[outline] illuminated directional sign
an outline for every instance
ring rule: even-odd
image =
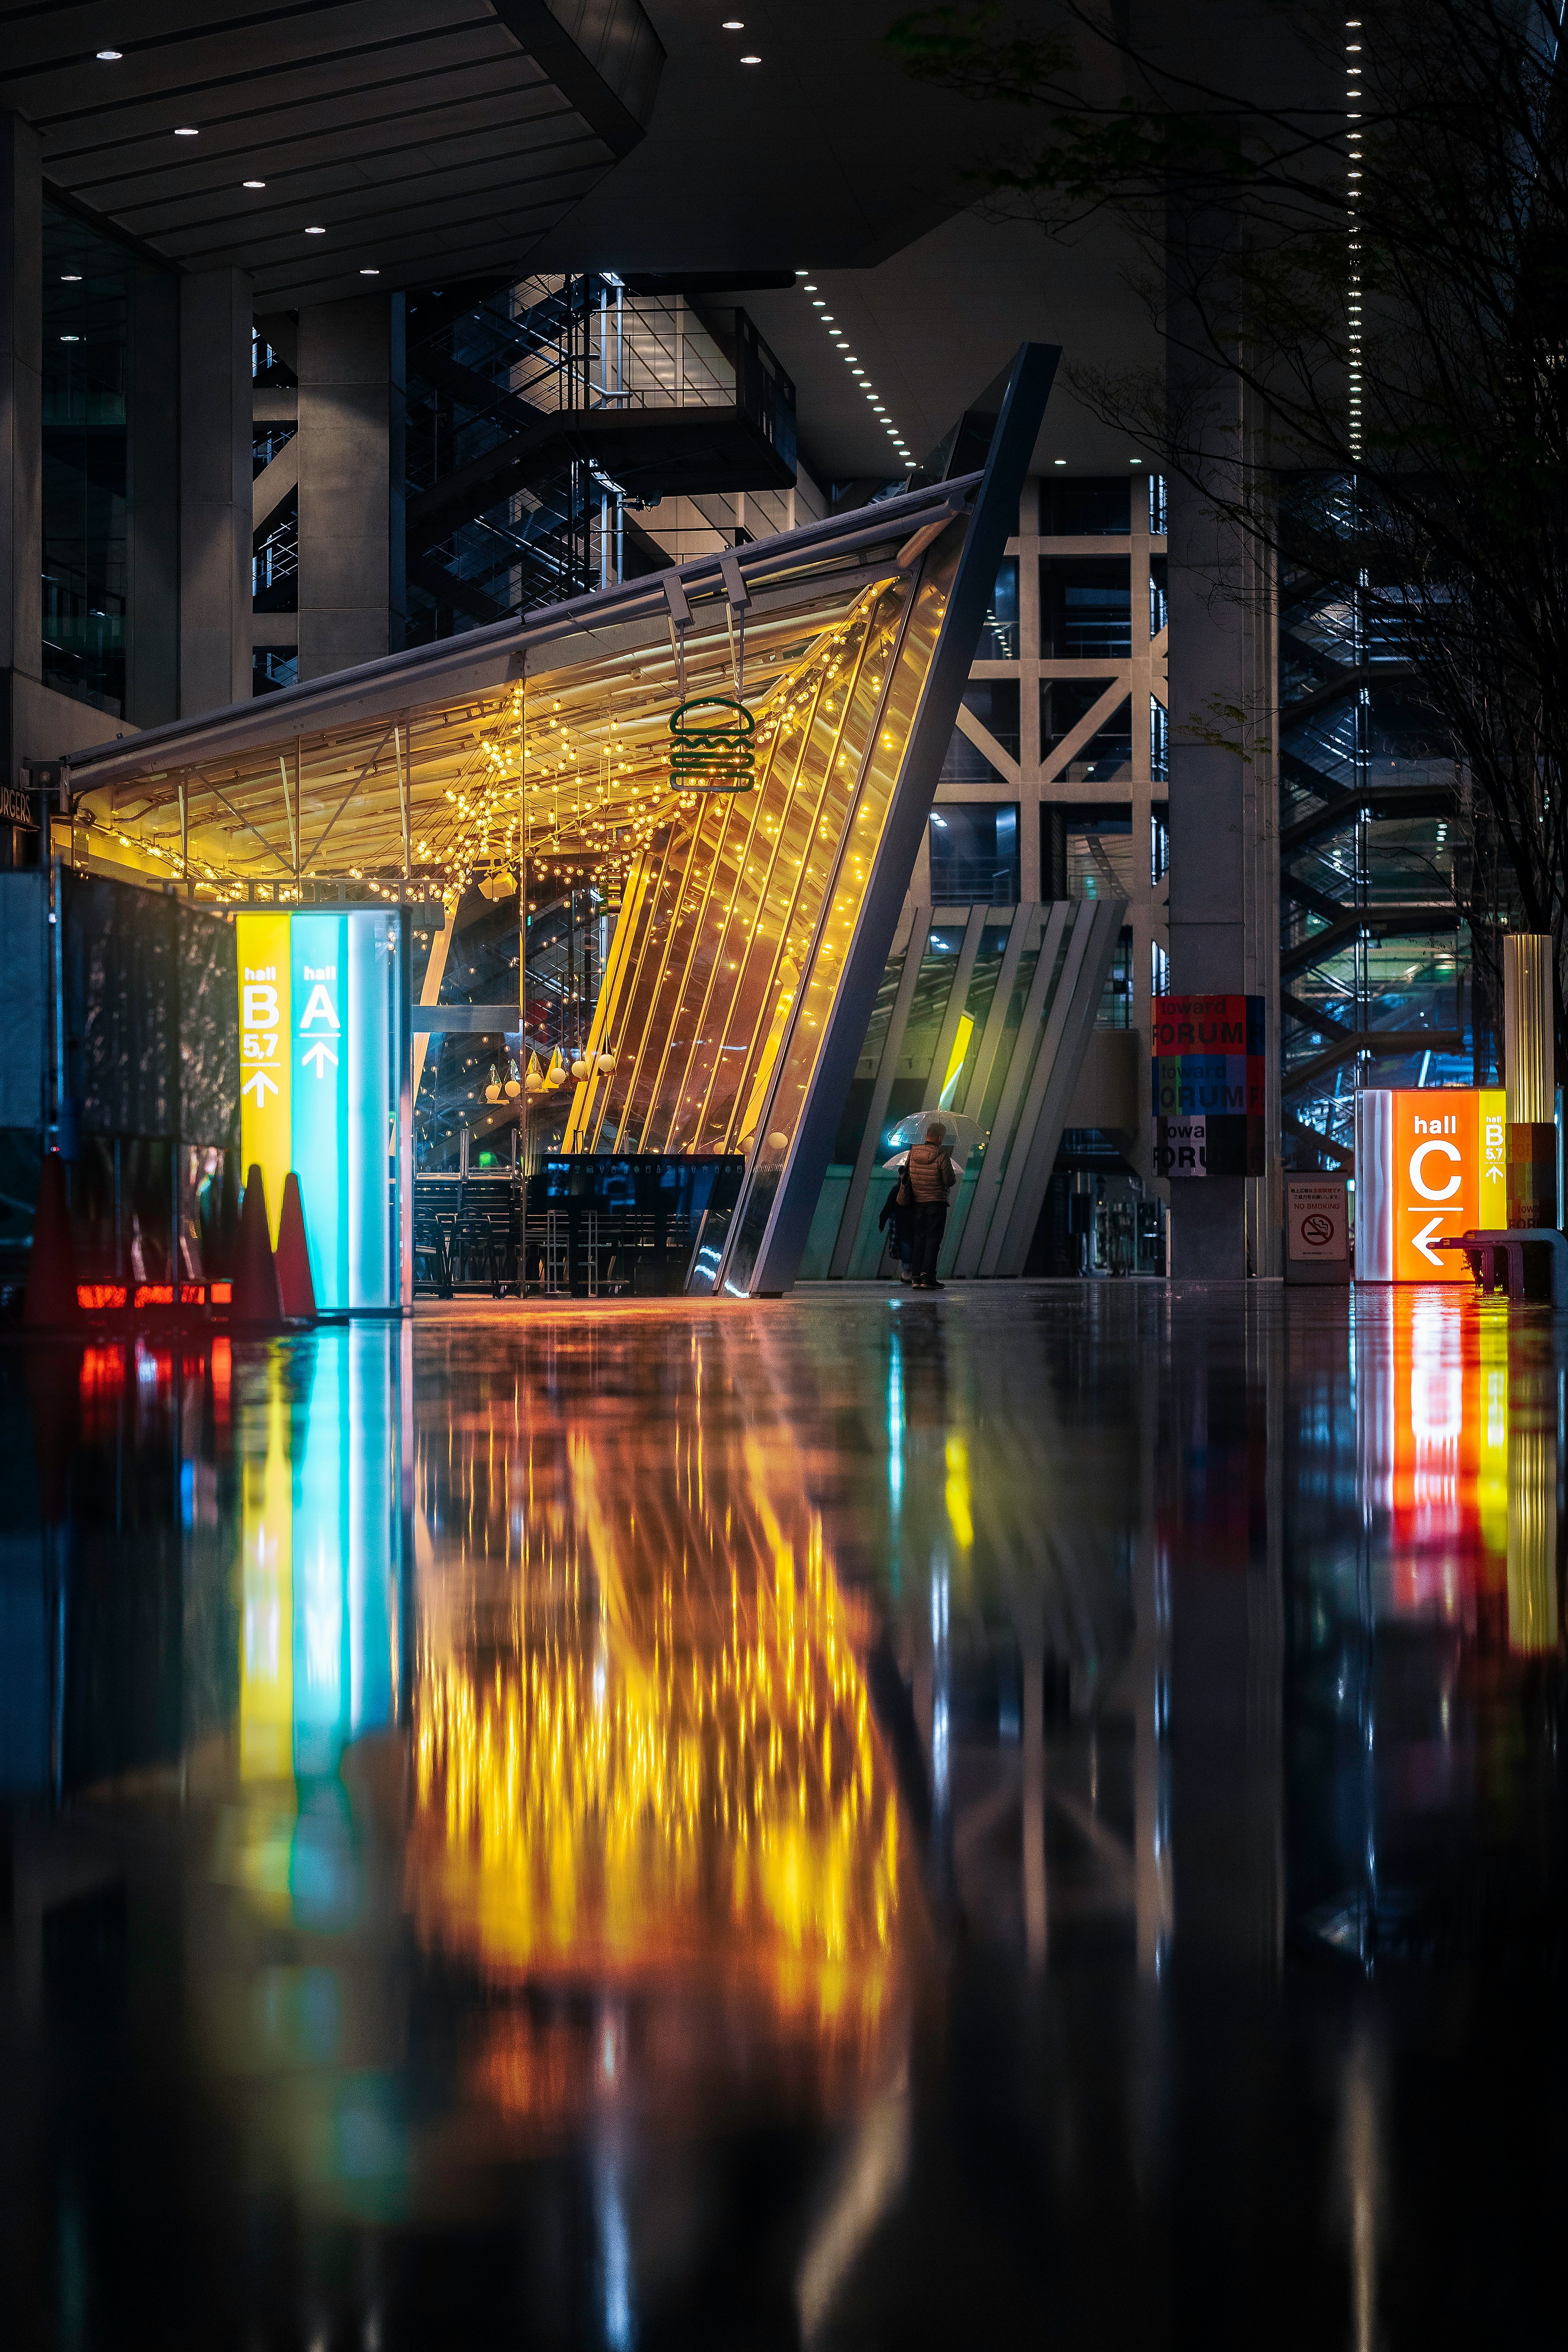
[[[1505,1093],[1498,1089],[1364,1089],[1356,1097],[1356,1276],[1361,1281],[1454,1281],[1470,1278],[1464,1253],[1439,1249],[1436,1244],[1475,1228],[1505,1228],[1507,1222]]]
[[[399,916],[390,911],[349,908],[240,914],[237,919],[240,1030],[241,1160],[262,1167],[274,1244],[285,1177],[291,1169],[299,1175],[317,1302],[324,1310],[394,1307],[398,1301],[393,1130],[396,1099]]]

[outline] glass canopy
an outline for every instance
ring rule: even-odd
[[[775,1287],[783,1263],[766,1264],[779,1188],[825,1069],[852,1059],[884,963],[1048,384],[1055,354],[1026,351],[977,449],[985,469],[582,599],[76,757],[70,763],[70,857],[91,870],[153,875],[208,902],[289,907],[349,898],[453,903],[469,887],[519,899],[522,919],[587,883],[616,916],[564,1135],[566,1152],[743,1154],[747,1181],[721,1252],[698,1253],[695,1286]],[[715,722],[750,747],[750,762],[700,743]]]

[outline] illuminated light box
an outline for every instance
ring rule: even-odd
[[[317,1306],[321,1310],[392,1309],[399,1305],[397,1181],[395,1135],[406,959],[395,910],[352,908],[244,913],[236,917],[240,1028],[241,1162],[244,1172],[258,1163],[263,1171],[271,1236],[276,1246],[284,1181],[290,1169],[299,1175]]]
[[[1474,1228],[1503,1228],[1507,1223],[1507,1131],[1504,1090],[1499,1089],[1365,1089],[1356,1097],[1355,1152],[1357,1203],[1356,1270],[1357,1281],[1468,1281],[1469,1268],[1462,1252],[1439,1250],[1435,1244]]]

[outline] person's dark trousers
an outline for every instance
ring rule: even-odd
[[[947,1216],[947,1205],[942,1202],[926,1202],[917,1201],[910,1213],[912,1230],[911,1278],[916,1285],[935,1280],[938,1260]]]

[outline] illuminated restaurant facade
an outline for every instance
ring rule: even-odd
[[[333,1305],[396,1305],[412,1296],[416,1110],[433,1035],[453,1032],[489,1045],[492,1099],[521,1097],[521,1161],[547,1142],[558,1158],[740,1163],[739,1182],[713,1196],[684,1286],[743,1296],[786,1290],[800,1269],[855,1076],[899,1007],[878,1005],[892,954],[907,1003],[931,925],[899,927],[976,644],[1016,515],[1057,355],[1027,345],[959,429],[948,478],[830,520],[76,756],[66,772],[55,842],[75,874],[161,884],[184,920],[234,926],[243,1026],[233,1076],[242,1112],[240,1163],[266,1168],[275,1227],[281,1174],[300,1157],[302,1104],[365,1129],[354,1181],[378,1194],[384,1171],[401,1263],[376,1291],[331,1297]],[[980,1114],[995,1140],[964,1203],[974,1271],[1020,1271],[1051,1169],[1036,1130],[1076,1068],[1115,944],[1115,909],[1087,902],[1005,916],[994,944],[973,909],[936,1050],[942,1101]],[[354,1079],[324,944],[366,929],[376,933],[358,992],[405,1035],[371,1088]],[[449,961],[455,906],[476,888],[494,903],[507,991],[456,1003]],[[872,1087],[823,1272],[856,1265],[888,1087]],[[285,955],[300,1020],[285,1025],[288,1066],[261,1064]],[[385,1217],[322,1193],[314,1222],[379,1228]],[[571,993],[540,950],[563,904]],[[966,1001],[978,971],[995,1015]]]

